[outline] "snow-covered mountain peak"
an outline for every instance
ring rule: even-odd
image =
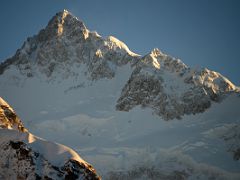
[[[190,114],[194,114],[203,112],[211,106],[212,102],[220,102],[227,95],[234,93],[239,93],[239,88],[237,87],[226,78],[219,73],[206,69],[192,69],[186,65],[181,60],[162,53],[159,49],[155,49],[139,60],[130,78],[123,89],[120,97],[118,100],[116,108],[122,111],[128,111],[138,105],[145,107],[151,107],[156,114],[163,117],[166,120],[177,118],[181,118],[183,115]]]
[[[153,68],[153,70],[158,69],[160,69],[160,63],[157,59],[158,55],[162,54],[160,50],[156,48],[154,49],[149,53],[141,58],[139,62],[138,61],[138,66],[140,67],[151,68],[149,69]]]
[[[162,51],[157,48],[155,48],[149,53],[156,58],[156,57],[160,56],[164,56],[166,55],[162,53]]]
[[[87,37],[87,33],[88,31],[86,27],[82,21],[78,20],[78,18],[74,16],[69,12],[67,10],[63,10],[63,11],[58,12],[49,22],[46,28],[39,33],[44,32],[48,35],[52,35],[47,38],[56,37],[56,36],[59,38],[66,36],[72,36],[77,35],[79,36],[83,34],[85,38]],[[44,36],[44,33],[42,33],[42,36]]]
[[[125,53],[126,51],[129,55],[134,56],[141,56],[137,54],[129,50],[129,49],[126,44],[115,37],[113,36],[109,36],[107,39],[107,40],[110,44],[111,47],[117,48],[124,51]]]
[[[139,56],[131,51],[129,49],[123,42],[112,36],[110,36],[106,39],[102,37],[94,31],[92,32],[87,29],[83,22],[79,20],[66,10],[58,13],[50,20],[47,26],[36,35],[27,39],[19,50],[17,50],[16,54],[12,57],[3,62],[0,66],[0,74],[4,73],[5,70],[13,68],[19,70],[21,75],[29,77],[38,77],[43,75],[47,77],[47,80],[54,80],[57,76],[66,79],[70,77],[79,75],[79,67],[85,70],[84,74],[90,79],[110,78],[114,77],[116,69],[121,66],[132,62],[133,59],[139,58]]]
[[[198,86],[203,86],[208,89],[211,89],[213,92],[218,94],[230,92],[239,92],[239,87],[235,86],[232,82],[218,72],[212,71],[206,68],[202,68],[198,69],[192,70],[191,74],[191,78],[194,84]]]
[[[183,63],[180,59],[177,59],[166,54],[165,54],[157,48],[154,48],[151,52],[144,56],[142,58],[140,62],[140,66],[146,67],[148,68],[152,68],[152,70],[157,72],[156,69],[161,72],[165,71],[174,72],[178,75],[185,73],[189,68],[188,66]]]
[[[58,15],[59,17],[64,19],[67,15],[70,15],[74,17],[75,19],[76,17],[70,13],[67,9],[63,9],[63,10],[58,12],[57,14],[56,12],[57,17]]]
[[[56,16],[57,18],[59,23],[64,24],[64,22],[65,18],[69,15],[74,18],[76,17],[73,17],[65,8],[64,10],[57,13],[56,12]]]

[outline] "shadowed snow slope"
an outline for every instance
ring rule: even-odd
[[[104,179],[181,179],[206,179],[210,178],[223,179],[239,179],[239,139],[238,135],[240,116],[240,92],[238,87],[233,84],[221,74],[204,68],[194,69],[189,67],[180,60],[165,54],[158,49],[153,49],[149,54],[142,56],[133,53],[124,43],[112,36],[105,38],[94,32],[88,30],[84,23],[65,10],[56,14],[49,22],[47,26],[36,35],[27,39],[14,56],[4,61],[0,66],[0,91],[3,97],[8,100],[23,119],[27,129],[36,134],[46,139],[65,144],[78,150],[83,157],[93,164]],[[211,135],[220,132],[221,135],[215,136]],[[4,126],[9,126],[6,120]],[[21,129],[21,123],[16,125]]]

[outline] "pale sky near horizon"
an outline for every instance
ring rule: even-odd
[[[139,54],[144,55],[156,47],[166,53],[178,58],[191,67],[206,67],[212,70],[219,72],[236,84],[240,86],[240,60],[239,56],[240,50],[240,0],[120,0],[116,1],[110,0],[28,0],[21,1],[7,0],[1,0],[0,5],[0,62],[11,56],[21,47],[24,41],[28,37],[38,33],[40,29],[44,28],[52,17],[59,11],[66,9],[83,21],[89,30],[96,30],[100,35],[105,36],[112,35],[125,42],[130,49]]]

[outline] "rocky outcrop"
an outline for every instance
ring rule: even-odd
[[[86,166],[85,164],[75,160],[70,159],[70,160],[66,162],[63,166],[56,166],[49,162],[42,154],[31,149],[28,145],[21,141],[10,141],[1,145],[0,156],[1,161],[1,165],[0,178],[3,179],[33,179],[31,180],[40,179],[67,179],[71,180],[78,179],[83,179],[94,180],[100,178],[96,174],[95,170],[90,166]]]
[[[23,124],[14,111],[0,96],[0,128],[14,129],[22,132],[26,132],[27,130],[23,125]]]
[[[92,166],[84,161],[71,149],[61,145],[45,141],[36,137],[27,131],[18,117],[12,108],[0,97],[0,148],[0,179],[27,179],[31,180],[40,179],[82,179],[95,180],[100,178],[96,173]],[[58,163],[52,160],[51,158],[62,159],[62,162]],[[46,155],[51,153],[51,156]]]

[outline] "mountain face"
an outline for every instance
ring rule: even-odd
[[[161,116],[167,120],[176,118],[180,119],[184,114],[194,114],[203,112],[211,106],[211,102],[220,102],[224,95],[231,93],[239,92],[239,88],[235,87],[232,83],[220,74],[209,70],[208,69],[192,70],[178,59],[176,59],[164,54],[156,48],[149,54],[140,59],[133,71],[130,78],[122,91],[120,98],[118,99],[117,108],[119,110],[128,111],[138,105],[151,107],[157,115]]]
[[[65,10],[56,14],[49,22],[47,26],[36,35],[27,39],[14,56],[4,61],[0,66],[0,89],[2,96],[10,102],[24,120],[25,128],[17,117],[10,113],[8,108],[2,109],[10,117],[2,121],[1,127],[12,128],[23,133],[28,133],[28,129],[35,134],[52,141],[63,143],[79,151],[84,158],[94,166],[104,179],[212,179],[239,179],[239,153],[240,143],[238,134],[239,130],[240,114],[239,110],[240,102],[240,89],[219,73],[204,68],[194,69],[187,66],[180,60],[165,54],[158,49],[153,49],[149,54],[142,56],[132,52],[124,43],[112,36],[105,38],[87,29],[83,22],[79,20],[70,13]],[[19,145],[19,149],[29,147],[25,143]],[[65,164],[57,167],[60,167],[63,177]],[[48,159],[38,160],[34,157],[37,161],[48,161]],[[7,147],[11,148],[10,141]],[[30,152],[35,153],[34,149]]]
[[[0,97],[0,136],[1,134],[0,143],[1,148],[0,151],[0,179],[100,179],[91,165],[90,165],[84,161],[71,149],[59,144],[49,142],[39,138],[33,135],[25,129],[22,123],[11,107]]]
[[[131,52],[124,43],[111,36],[106,39],[104,39],[95,32],[90,32],[82,22],[65,10],[62,12],[58,13],[51,19],[46,28],[42,30],[35,36],[27,39],[21,49],[18,50],[14,56],[1,65],[1,73],[5,72],[5,69],[12,65],[15,65],[22,75],[29,77],[36,76],[40,74],[44,74],[48,80],[53,80],[60,72],[62,78],[74,77],[79,75],[73,70],[73,67],[85,66],[85,73],[90,79],[95,80],[102,78],[113,78],[117,67],[128,63],[138,55]]]
[[[122,66],[129,64],[132,66],[132,73],[122,90],[121,96],[119,98],[116,105],[116,109],[122,111],[128,111],[138,105],[152,108],[155,113],[167,120],[181,117],[186,114],[193,114],[203,112],[210,107],[212,101],[218,101],[222,99],[222,94],[227,94],[230,92],[239,92],[239,89],[233,85],[230,81],[218,73],[206,69],[195,70],[191,69],[179,60],[164,54],[159,50],[155,49],[149,54],[142,57],[130,51],[124,43],[111,36],[105,39],[95,32],[90,32],[83,23],[69,13],[65,10],[59,13],[51,19],[46,28],[40,31],[37,35],[27,39],[21,49],[19,49],[13,57],[1,64],[0,73],[2,74],[13,66],[16,68],[23,77],[37,77],[43,75],[49,81],[53,81],[59,76],[63,79],[80,77],[79,66],[83,69],[81,72],[89,81],[98,80],[104,78],[110,79],[114,78],[117,69]],[[20,79],[11,75],[17,81],[26,81],[26,78]]]

